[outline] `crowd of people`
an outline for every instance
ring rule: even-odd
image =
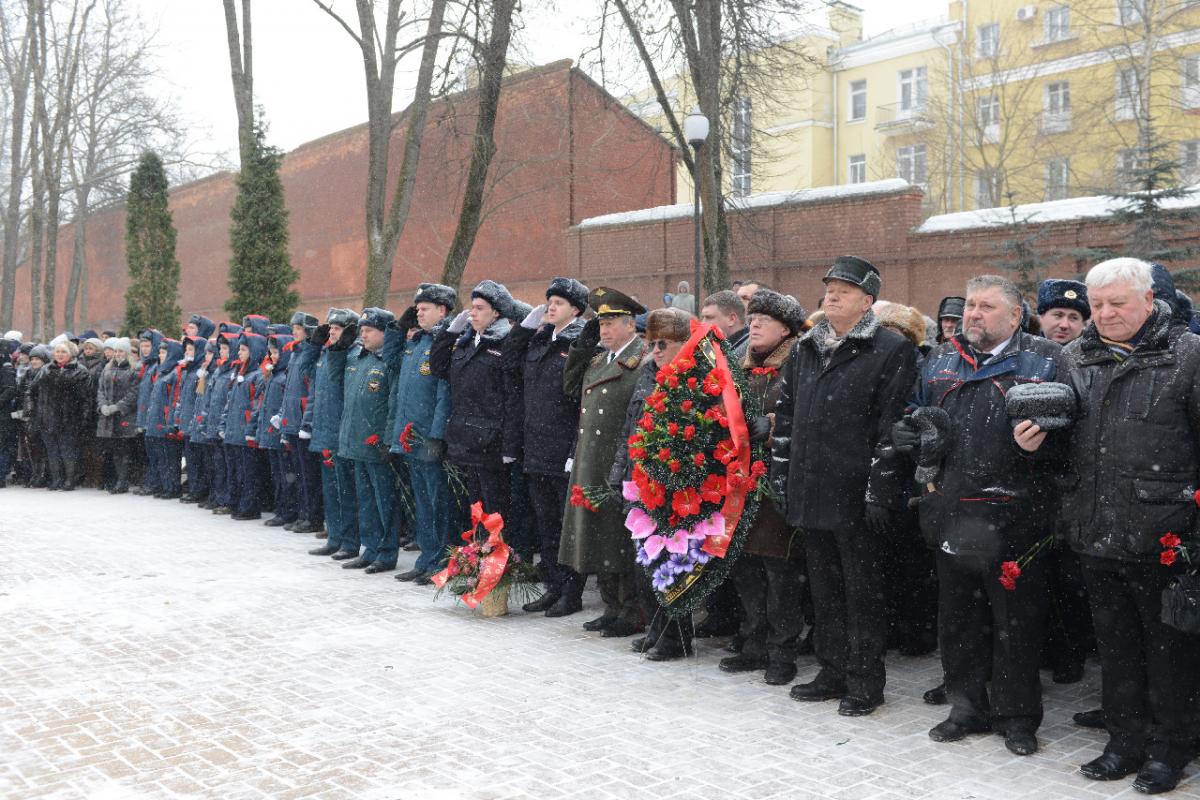
[[[1099,655],[1103,708],[1075,715],[1077,725],[1107,729],[1108,743],[1080,772],[1093,780],[1133,779],[1138,792],[1173,790],[1200,744],[1200,637],[1163,622],[1162,594],[1197,554],[1200,459],[1200,343],[1190,302],[1163,268],[1127,257],[1097,264],[1082,281],[1046,280],[1031,305],[1007,278],[982,274],[940,304],[936,318],[883,298],[882,274],[863,258],[843,256],[829,267],[819,308],[809,315],[796,299],[749,280],[701,300],[681,294],[654,311],[618,289],[555,277],[534,309],[491,280],[477,284],[463,309],[453,287],[423,283],[399,317],[383,308],[330,309],[323,321],[299,311],[284,325],[251,314],[236,324],[192,315],[177,339],[151,328],[132,341],[110,332],[60,335],[48,344],[23,343],[15,330],[5,336],[0,368],[0,481],[64,492],[82,485],[188,503],[238,521],[258,520],[321,539],[310,553],[370,575],[395,570],[401,548],[417,552],[416,564],[395,579],[428,586],[477,501],[503,517],[509,546],[538,566],[546,591],[523,609],[555,618],[581,612],[585,579],[595,574],[604,611],[582,627],[603,637],[634,637],[631,649],[654,662],[688,657],[695,637],[730,637],[721,671],[761,672],[767,685],[793,684],[800,654],[814,654],[819,672],[789,691],[798,702],[838,701],[839,715],[868,716],[884,702],[887,650],[918,656],[939,649],[945,682],[925,693],[926,703],[949,705],[949,716],[928,733],[938,743],[994,731],[1017,756],[1035,753],[1042,714],[1042,668],[1061,684],[1081,680],[1088,655]],[[668,621],[635,558],[620,502],[593,507],[571,500],[572,487],[619,486],[632,470],[625,444],[660,373],[680,351],[699,321],[720,332],[766,410],[745,423],[751,439],[770,449],[770,488],[730,573],[696,618]]]

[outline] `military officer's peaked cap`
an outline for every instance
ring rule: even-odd
[[[589,294],[589,305],[599,317],[627,315],[633,317],[646,313],[646,308],[639,303],[620,291],[606,287],[598,287]]]

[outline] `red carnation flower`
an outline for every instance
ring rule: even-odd
[[[720,374],[714,369],[705,377],[703,385],[703,391],[708,394],[715,396],[721,393],[723,386],[723,382]]]
[[[667,427],[668,434],[673,437],[677,435],[679,430],[678,424],[674,422],[670,422]]]
[[[706,460],[704,454],[700,452],[694,453],[693,460],[694,464],[698,467],[703,467]]]
[[[696,429],[694,425],[687,425],[683,430],[684,440],[690,441],[694,436],[696,432]]]
[[[690,356],[683,356],[677,358],[674,363],[676,370],[682,373],[692,369],[696,366],[695,360]]]
[[[687,380],[687,385],[690,390],[696,390],[698,382],[696,376],[690,376]]]
[[[409,422],[405,426],[400,434],[399,439],[403,452],[408,453],[412,452],[412,446],[411,439],[413,432],[413,423]]]
[[[627,444],[631,447],[635,447],[642,443],[642,434],[636,432],[627,439]]]
[[[1160,555],[1160,563],[1167,566],[1172,566],[1175,562],[1178,556],[1177,550],[1171,549],[1169,550],[1164,550]]]
[[[686,413],[690,413],[694,406],[694,402],[690,400],[686,400],[681,403],[681,410]]]
[[[757,478],[766,475],[767,469],[764,463],[760,460],[751,463],[751,471],[750,473],[752,477]]]
[[[323,459],[327,460],[331,459],[331,449],[324,449],[321,451]]]
[[[658,451],[657,456],[661,461],[666,462],[671,459],[671,453],[669,449],[664,447]]]
[[[672,389],[677,389],[679,385],[679,380],[678,376],[674,375],[670,375],[665,379],[665,384]]]
[[[1016,587],[1016,580],[1021,576],[1021,569],[1016,561],[1006,561],[1001,564],[1001,571],[1000,582],[1007,591],[1014,591]]]
[[[322,461],[324,466],[328,468],[333,468],[334,464],[333,460],[328,458]]]
[[[1160,543],[1164,548],[1171,549],[1178,547],[1181,543],[1181,539],[1173,533],[1167,533],[1159,539]]]
[[[678,473],[681,468],[680,462],[676,459],[671,459],[668,464],[669,468],[672,473]]]
[[[635,448],[629,448],[628,451],[629,457],[634,460],[644,460],[646,456],[646,450],[643,448],[637,447]]]
[[[376,434],[370,434],[364,441],[364,443],[370,446],[374,446],[378,444],[381,438]]]
[[[1007,591],[1015,591],[1016,585],[1015,580],[1008,576],[1000,575],[999,581]]]
[[[654,427],[654,421],[652,417],[648,412],[642,416],[639,422],[639,426],[644,430],[648,432],[652,431]]]

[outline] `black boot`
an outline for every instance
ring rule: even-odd
[[[48,462],[49,483],[47,488],[51,491],[57,491],[63,488],[63,478],[61,466],[58,462]]]
[[[545,612],[557,603],[561,595],[558,591],[552,590],[548,590],[539,598],[523,605],[523,611],[530,613],[536,613]]]
[[[64,476],[62,488],[63,491],[73,491],[78,484],[80,473],[77,462],[69,461],[64,463]]]

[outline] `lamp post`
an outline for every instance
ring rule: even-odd
[[[699,150],[709,136],[709,120],[695,107],[685,118],[683,125],[684,136],[694,152],[692,176],[693,180],[694,208],[694,280],[693,295],[695,299],[695,314],[699,317],[701,298],[701,237],[700,178]]]

